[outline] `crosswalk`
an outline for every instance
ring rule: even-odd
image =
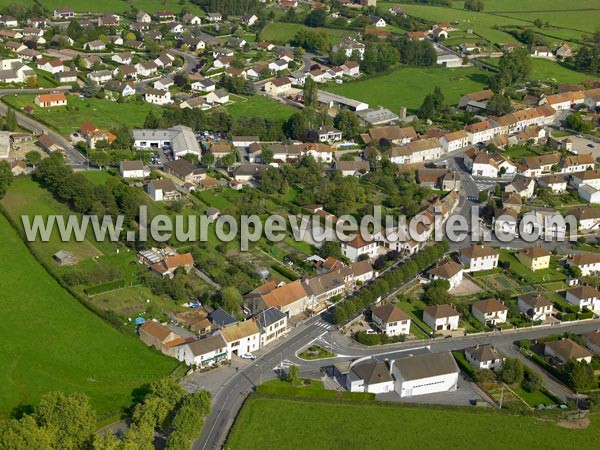
[[[332,325],[322,322],[316,322],[315,325],[326,330],[330,330],[328,329],[332,328]]]

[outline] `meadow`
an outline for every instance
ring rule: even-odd
[[[320,28],[311,28],[300,24],[277,22],[271,22],[261,32],[260,37],[261,39],[278,44],[285,44],[292,40],[297,32],[303,29],[317,32],[321,32],[326,34],[331,45],[338,43],[341,37],[353,34],[349,31],[340,29]]]
[[[439,86],[444,94],[448,105],[456,104],[461,96],[467,93],[481,90],[487,87],[488,76],[489,72],[476,68],[458,68],[454,69],[402,67],[388,73],[340,85],[328,85],[325,90],[369,103],[370,108],[383,106],[397,113],[401,106],[405,106],[414,113],[419,108],[425,96],[433,91],[434,87]]]
[[[0,353],[0,416],[7,416],[14,408],[34,405],[45,392],[57,390],[69,393],[81,392],[87,395],[100,418],[118,413],[131,404],[134,389],[168,374],[177,366],[177,362],[148,349],[136,337],[122,334],[83,306],[57,283],[37,262],[4,216],[0,213],[0,254],[5,255],[0,261],[2,294],[0,316],[3,325],[0,330],[2,349]]]
[[[465,450],[485,448],[489,450],[527,450],[538,447],[547,450],[570,448],[593,449],[600,438],[600,417],[593,415],[588,429],[566,429],[552,422],[544,421],[532,416],[513,416],[478,410],[441,410],[417,407],[413,408],[390,404],[386,405],[362,403],[289,400],[252,396],[245,403],[228,438],[225,447],[232,450],[274,448],[282,450],[299,448],[322,449],[396,449],[425,450],[437,447],[447,450]]]
[[[76,2],[67,0],[39,0],[38,3],[45,7],[51,11],[55,8],[60,7],[73,7],[74,11],[79,13],[90,12],[102,13],[107,12],[122,13],[130,10],[130,3],[122,0],[106,0],[99,2],[92,0],[77,0]],[[179,13],[184,6],[188,8],[194,13],[203,16],[204,14],[198,6],[191,2],[186,2],[182,5],[178,0],[137,0],[131,3],[135,7],[150,14],[163,10],[170,10]],[[23,0],[17,3],[23,4],[28,7],[36,3],[34,0]],[[13,0],[0,0],[0,9],[14,2]]]
[[[244,118],[261,117],[265,119],[276,120],[286,120],[297,110],[294,108],[263,96],[257,95],[250,97],[241,96],[233,94],[229,96],[234,103],[225,107],[234,119]]]
[[[121,103],[92,98],[81,99],[75,95],[67,95],[68,107],[38,108],[34,102],[35,95],[3,96],[3,101],[21,111],[24,107],[29,106],[33,108],[33,116],[37,119],[52,127],[62,134],[66,136],[79,130],[79,126],[85,121],[90,121],[100,128],[109,129],[114,129],[120,124],[124,124],[130,127],[142,127],[149,111],[158,107],[145,102],[129,102]]]
[[[572,70],[566,63],[556,62],[542,58],[531,58],[532,69],[529,77],[531,80],[556,83],[561,84],[565,83],[567,84],[571,83],[574,84],[579,83],[586,79],[595,78],[589,74],[583,73]],[[486,58],[484,61],[488,64],[498,67],[499,62],[499,58]]]

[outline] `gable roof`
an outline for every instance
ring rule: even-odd
[[[265,304],[270,307],[276,307],[280,308],[291,304],[306,297],[307,294],[300,280],[297,280],[284,285],[271,291],[266,294],[262,295],[262,299]]]
[[[225,341],[228,343],[234,342],[247,337],[260,333],[257,325],[255,321],[251,320],[248,320],[243,322],[237,322],[233,324],[223,327],[220,331]]]
[[[563,340],[553,341],[545,343],[545,346],[550,348],[557,354],[561,356],[564,360],[585,358],[593,356],[593,353],[588,350],[570,339],[561,339]]]
[[[579,299],[600,298],[600,292],[592,286],[585,285],[569,289],[566,292],[570,294]]]
[[[488,344],[484,345],[477,345],[473,347],[469,348],[465,350],[466,354],[468,352],[472,359],[476,361],[483,362],[492,361],[501,358],[495,347]]]
[[[572,260],[573,264],[578,266],[583,265],[595,264],[600,263],[600,255],[594,254],[596,253],[587,252],[585,253],[573,255]]]
[[[443,278],[451,278],[462,270],[464,269],[463,265],[455,262],[451,260],[448,260],[433,268],[428,271],[428,274],[434,275]]]
[[[553,304],[547,298],[543,296],[538,292],[533,292],[525,294],[519,296],[519,299],[525,303],[529,306],[534,309],[542,308],[548,306],[552,306]]]
[[[528,257],[532,259],[547,257],[551,255],[552,254],[545,249],[539,246],[534,246],[529,248],[521,249],[519,252],[520,255],[523,255]]]
[[[218,309],[212,312],[209,316],[210,320],[215,323],[219,326],[224,327],[222,326],[227,326],[233,324],[237,322],[235,318],[234,318],[224,310],[219,307]]]
[[[193,342],[188,344],[188,346],[193,355],[196,356],[203,355],[214,351],[219,349],[223,349],[226,347],[226,343],[221,334],[218,333]]]
[[[478,244],[480,245],[476,245],[469,247],[460,249],[460,253],[471,259],[475,259],[492,256],[497,256],[500,254],[495,249],[487,245],[483,244]]]
[[[410,316],[397,306],[392,304],[387,304],[385,305],[379,306],[372,309],[372,314],[378,317],[385,323],[410,320]]]
[[[375,362],[371,362],[354,365],[350,370],[357,378],[364,380],[365,384],[372,385],[389,382],[393,380],[386,363],[382,361]]]
[[[488,300],[483,300],[472,303],[472,308],[480,311],[485,314],[486,313],[491,313],[503,311],[508,311],[508,308],[497,300],[495,299],[486,299]]]
[[[394,365],[404,380],[415,380],[437,376],[458,373],[459,371],[457,364],[450,352],[444,352],[440,353],[433,353],[411,356],[395,360]]]
[[[426,313],[434,319],[450,317],[459,316],[459,314],[454,308],[449,305],[445,304],[439,305],[432,305],[425,308],[424,311]]]

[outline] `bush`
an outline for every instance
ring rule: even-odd
[[[292,281],[298,280],[299,278],[298,274],[297,274],[293,271],[282,265],[277,263],[276,263],[271,266],[271,268],[282,275],[288,279]]]
[[[282,385],[266,384],[257,386],[256,392],[263,394],[274,395],[286,397],[292,397],[336,400],[334,399],[344,400],[367,401],[371,401],[375,400],[375,394],[369,393],[338,391],[327,390],[305,389],[302,387],[294,387],[290,385],[280,384]]]
[[[123,288],[127,285],[124,279],[120,279],[97,285],[84,289],[84,293],[89,296],[91,296]]]

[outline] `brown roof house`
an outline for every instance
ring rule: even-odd
[[[223,327],[219,331],[226,343],[227,355],[228,359],[232,359],[232,355],[240,356],[258,350],[260,347],[260,331],[257,324],[254,320],[248,320],[243,322],[239,322]]]
[[[475,272],[495,269],[498,266],[499,252],[490,246],[483,244],[478,244],[470,247],[460,249],[460,260],[465,268],[465,272]]]
[[[550,266],[551,253],[539,246],[528,247],[530,248],[521,249],[516,255],[518,260],[531,271],[543,270],[549,268]]]
[[[261,299],[265,307],[262,309],[266,309],[270,307],[275,307],[290,317],[300,314],[311,307],[307,293],[303,285],[299,279],[275,289],[261,296]]]
[[[552,317],[553,312],[553,303],[538,292],[531,292],[533,293],[523,294],[518,297],[518,306],[522,313],[528,317],[533,321],[544,321]]]
[[[426,307],[423,311],[423,320],[433,331],[449,331],[458,329],[460,316],[458,312],[452,307],[446,304],[440,305],[433,305]]]
[[[139,338],[146,344],[154,347],[162,353],[175,358],[177,352],[176,347],[187,342],[186,338],[166,326],[155,320],[148,320],[138,329]]]
[[[564,364],[570,360],[574,360],[578,362],[582,362],[584,361],[589,364],[592,361],[593,353],[570,339],[562,339],[557,341],[553,341],[545,343],[544,350],[544,354],[557,359]]]
[[[163,278],[173,278],[177,269],[182,268],[184,269],[186,273],[190,271],[194,264],[194,259],[190,253],[184,253],[186,254],[177,255],[168,257],[161,261],[150,266],[152,270]]]
[[[374,324],[384,333],[390,336],[402,335],[406,335],[410,334],[411,319],[404,311],[397,306],[392,304],[386,304],[372,309],[372,319]]]
[[[443,279],[448,281],[451,289],[457,286],[462,282],[464,269],[463,265],[451,260],[448,260],[441,263],[435,267],[426,272],[431,280]]]
[[[471,309],[474,317],[483,324],[490,326],[498,325],[507,322],[508,308],[497,300],[495,299],[489,299],[474,302]]]
[[[478,345],[465,349],[465,356],[470,365],[476,369],[488,369],[496,371],[496,370],[500,369],[505,358],[501,356],[494,346],[488,344],[484,345]]]

